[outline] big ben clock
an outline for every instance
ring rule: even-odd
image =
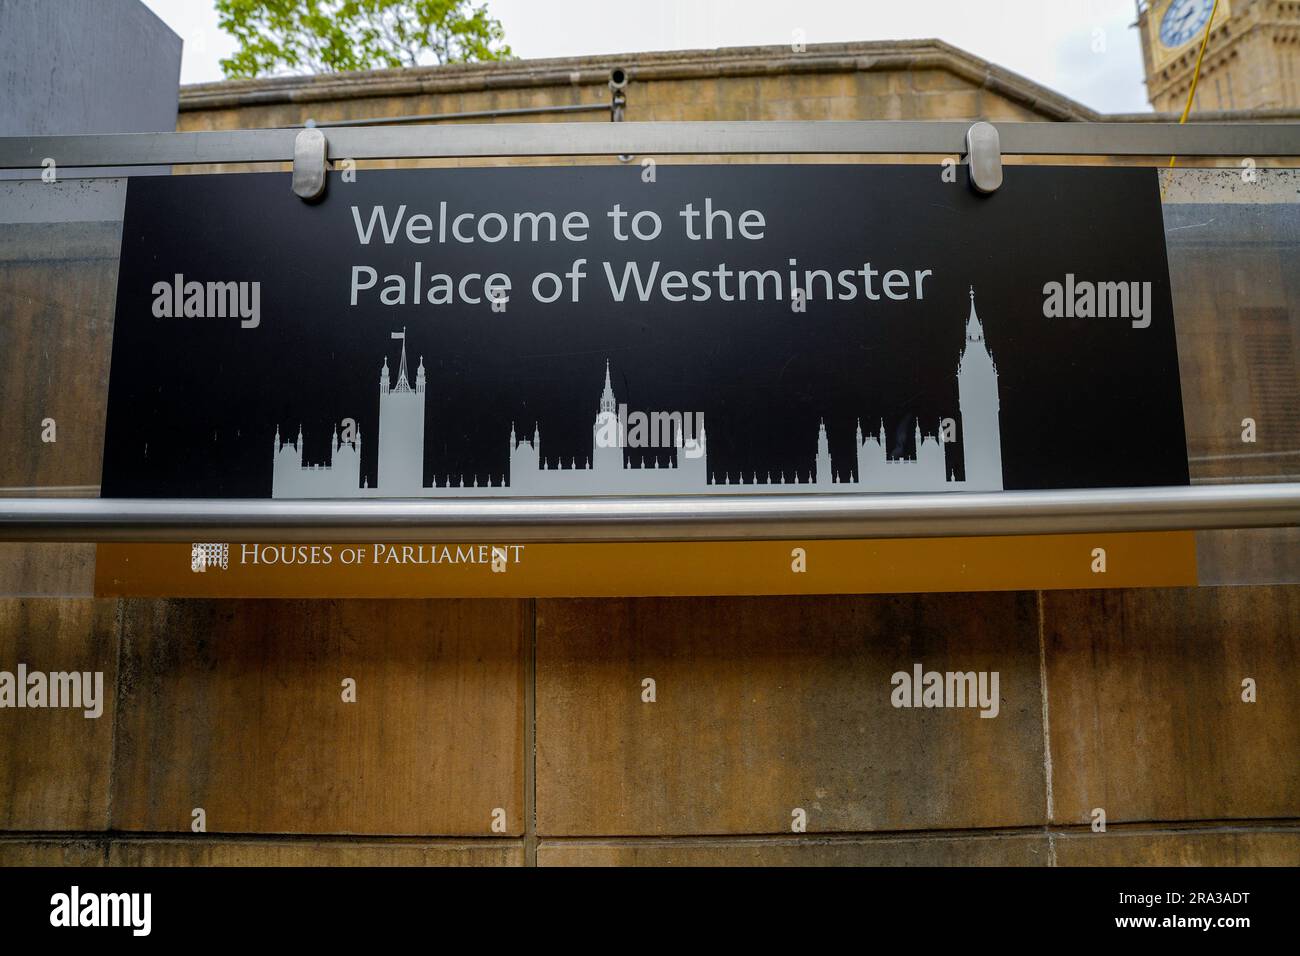
[[[1212,15],[1217,26],[1229,18],[1229,0],[1219,0],[1216,13],[1214,0],[1154,0],[1147,6],[1146,31],[1153,69],[1159,70],[1182,54],[1202,36]]]
[[[1214,7],[1214,0],[1173,0],[1160,22],[1159,31],[1159,38],[1162,45],[1171,50],[1182,46],[1200,34],[1212,14]]]

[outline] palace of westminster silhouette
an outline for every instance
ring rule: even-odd
[[[301,425],[295,442],[283,441],[277,425],[274,442],[272,498],[316,498],[501,496],[520,497],[680,494],[829,493],[932,491],[998,491],[1003,485],[997,368],[987,345],[971,289],[965,338],[957,370],[964,479],[957,479],[954,464],[947,461],[949,446],[936,435],[923,435],[917,422],[914,457],[889,457],[882,420],[878,435],[864,435],[860,423],[855,436],[856,456],[851,468],[838,472],[832,461],[824,421],[819,427],[810,470],[805,474],[719,478],[707,466],[707,435],[702,425],[692,437],[674,429],[674,454],[662,463],[656,454],[648,465],[628,447],[618,419],[608,364],[593,428],[593,449],[587,461],[549,461],[541,455],[540,429],[535,425],[531,438],[518,438],[512,423],[509,435],[509,471],[497,482],[444,478],[443,484],[424,482],[426,372],[420,358],[413,384],[409,378],[404,333],[393,333],[403,341],[395,382],[385,356],[379,379],[378,473],[373,486],[361,475],[361,430],[346,441],[335,428],[329,463],[305,463]],[[611,433],[620,437],[612,442],[601,439]]]

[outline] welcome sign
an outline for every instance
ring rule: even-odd
[[[649,178],[640,166],[361,171],[349,182],[335,174],[325,201],[309,206],[292,194],[284,174],[140,178],[130,183],[125,212],[102,487],[105,497],[422,498],[935,492],[1182,485],[1188,476],[1171,300],[1156,175],[1143,169],[1012,167],[996,195],[978,196],[928,166],[662,166]]]

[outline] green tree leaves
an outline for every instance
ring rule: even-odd
[[[502,60],[511,57],[500,22],[489,16],[485,4],[474,8],[468,0],[215,0],[221,28],[240,42],[239,50],[220,64],[228,80],[280,74],[333,72],[437,64]]]

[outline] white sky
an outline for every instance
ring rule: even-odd
[[[486,0],[491,14],[503,23],[507,41],[519,57],[534,58],[679,49],[790,43],[793,31],[802,28],[808,43],[895,39],[938,38],[1106,113],[1147,111],[1134,0],[736,0]],[[219,28],[212,0],[144,0],[185,42],[181,82],[192,83],[222,79],[219,60],[233,52],[234,44]]]

